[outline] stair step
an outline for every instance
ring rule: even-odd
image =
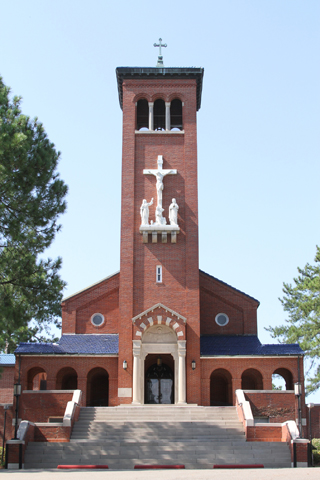
[[[136,464],[184,464],[187,469],[212,468],[214,464],[262,463],[269,467],[290,467],[291,462],[289,449],[285,443],[261,442],[246,442],[243,426],[237,415],[235,407],[207,407],[147,406],[143,407],[121,406],[119,407],[90,407],[81,409],[79,420],[74,426],[70,443],[30,442],[25,453],[25,468],[55,468],[59,465],[77,464],[82,465],[88,464],[103,465],[108,464],[110,469],[133,469]]]

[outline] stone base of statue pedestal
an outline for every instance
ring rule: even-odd
[[[159,233],[161,236],[161,243],[167,243],[168,234],[171,235],[171,243],[177,243],[177,235],[180,231],[179,227],[175,225],[164,225],[154,224],[152,225],[141,226],[139,231],[143,239],[143,243],[149,243],[149,233],[151,238],[152,243],[157,243]]]

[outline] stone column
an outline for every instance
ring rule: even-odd
[[[132,403],[135,404],[139,404],[141,403],[140,380],[140,361],[141,345],[141,341],[133,341],[133,382]]]
[[[185,364],[186,358],[186,341],[178,341],[178,354],[179,360],[178,391],[178,403],[181,404],[185,404],[186,402],[186,368]]]
[[[148,102],[149,108],[149,130],[152,131],[154,130],[154,114],[153,109],[154,103],[152,102]]]
[[[165,122],[166,131],[170,131],[171,127],[170,123],[170,107],[171,103],[169,102],[165,102],[166,111]]]

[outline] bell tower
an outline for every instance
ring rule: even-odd
[[[185,402],[200,404],[200,316],[199,293],[197,164],[197,134],[196,115],[201,103],[202,80],[204,72],[202,68],[165,68],[161,65],[155,68],[120,67],[116,69],[120,105],[123,112],[122,179],[121,227],[119,363],[118,368],[118,390],[120,403],[144,402],[135,391],[135,379],[139,368],[139,376],[144,375],[144,363],[135,357],[135,347],[143,337],[143,333],[135,333],[134,322],[136,317],[143,317],[143,325],[147,328],[148,311],[160,303],[164,315],[156,317],[165,319],[166,306],[172,317],[185,319],[185,356],[179,371],[181,388],[180,401],[185,387]],[[198,365],[198,373],[192,369],[192,361]]]

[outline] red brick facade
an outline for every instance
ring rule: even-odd
[[[154,325],[165,325],[174,331],[178,340],[186,341],[186,403],[205,405],[235,405],[235,389],[272,390],[272,373],[283,373],[291,390],[294,382],[303,381],[303,360],[294,355],[278,356],[248,356],[244,355],[200,356],[200,336],[223,335],[253,336],[257,334],[257,315],[258,301],[215,278],[199,271],[198,258],[197,130],[197,108],[199,104],[199,85],[193,76],[180,78],[157,75],[152,78],[124,78],[121,85],[123,116],[121,234],[120,272],[64,300],[62,304],[62,334],[67,335],[119,334],[119,353],[111,355],[46,354],[38,355],[21,354],[20,376],[23,390],[35,389],[35,382],[50,391],[77,388],[83,392],[82,405],[91,405],[96,378],[101,378],[109,387],[104,392],[106,405],[113,406],[133,401],[128,393],[119,396],[119,390],[127,392],[133,387],[133,341],[141,339],[152,323],[145,324],[148,317]],[[178,222],[180,230],[175,244],[169,234],[167,243],[163,243],[159,234],[156,242],[143,243],[140,227],[140,207],[143,199],[156,198],[155,176],[143,174],[143,170],[156,168],[158,155],[163,155],[163,169],[177,169],[177,175],[167,175],[164,180],[163,200],[164,216],[168,217],[168,206],[175,197],[179,206]],[[161,99],[168,103],[175,99],[181,99],[183,131],[136,131],[137,101],[142,98],[150,102]],[[19,418],[35,421],[47,421],[50,416],[61,416],[71,394],[66,393],[65,398],[50,392],[43,396],[30,393],[22,393]],[[249,394],[258,415],[268,404],[268,396]],[[290,401],[290,406],[275,416],[277,422],[295,418]],[[226,314],[230,320],[226,326],[219,326],[214,319],[220,313]],[[98,313],[104,316],[104,323],[97,328],[90,319]],[[156,268],[162,265],[162,282],[156,282]],[[156,201],[150,208],[150,218],[155,218]],[[144,316],[144,312],[161,303],[160,307]],[[41,398],[46,398],[46,404],[37,405]],[[37,430],[34,437],[44,434]],[[151,361],[146,359],[144,369]],[[19,374],[16,366],[16,380]],[[125,360],[127,368],[123,368]]]

